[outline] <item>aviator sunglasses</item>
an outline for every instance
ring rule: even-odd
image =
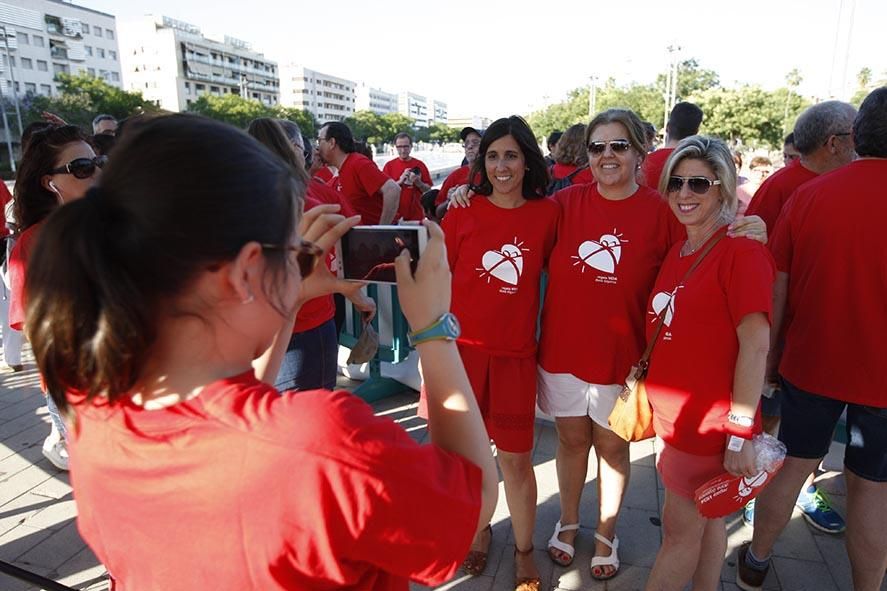
[[[590,154],[599,155],[603,153],[608,145],[614,153],[622,153],[627,151],[632,147],[630,142],[625,139],[616,139],[618,140],[604,141],[593,141],[588,144],[587,149]]]
[[[711,180],[702,176],[685,177],[677,176],[671,176],[666,187],[667,192],[679,192],[683,187],[686,182],[692,192],[698,194],[705,194],[712,186],[721,184],[721,180]]]
[[[93,158],[77,158],[62,166],[50,170],[48,174],[70,174],[79,179],[86,179],[91,177],[95,174],[96,168],[100,169],[103,168],[107,161],[107,156],[98,156]]]

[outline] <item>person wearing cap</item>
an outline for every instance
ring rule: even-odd
[[[466,127],[461,130],[460,135],[465,153],[465,159],[466,163],[454,171],[447,177],[442,185],[435,203],[436,207],[448,201],[450,192],[461,185],[468,184],[471,166],[478,154],[479,147],[481,142],[482,133],[473,127]]]

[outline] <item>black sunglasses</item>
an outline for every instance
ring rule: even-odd
[[[697,194],[705,194],[712,186],[721,184],[721,180],[713,180],[700,176],[687,177],[675,176],[670,176],[666,189],[668,193],[675,192],[679,192],[683,187],[686,182],[691,191]]]
[[[92,177],[97,169],[103,168],[107,161],[107,156],[99,156],[92,158],[77,158],[62,166],[56,168],[49,171],[49,174],[70,174],[79,179],[86,179]]]
[[[263,249],[274,250],[293,251],[297,253],[296,258],[300,274],[303,279],[309,276],[313,271],[317,264],[318,259],[323,255],[323,251],[318,245],[306,240],[301,240],[298,245],[283,245],[261,244]]]
[[[604,141],[593,141],[588,144],[587,149],[590,154],[597,155],[603,154],[608,145],[614,153],[622,153],[628,151],[632,146],[629,140],[623,139],[616,139],[618,140]]]

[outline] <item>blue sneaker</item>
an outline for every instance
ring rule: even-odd
[[[813,485],[806,490],[802,490],[796,502],[796,506],[803,512],[803,516],[811,526],[826,533],[835,534],[843,532],[846,528],[845,520],[831,508],[828,496]]]
[[[743,513],[743,521],[746,525],[750,527],[754,527],[755,498],[753,499],[746,504]]]

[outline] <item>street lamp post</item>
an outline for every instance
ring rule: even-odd
[[[590,77],[589,100],[589,119],[593,119],[597,111],[596,106],[596,85],[597,77],[593,75]]]

